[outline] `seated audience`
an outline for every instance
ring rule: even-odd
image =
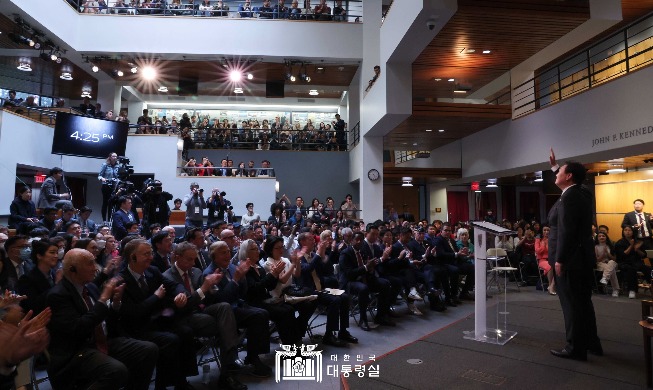
[[[73,249],[64,257],[63,266],[64,277],[47,296],[47,305],[52,311],[52,320],[49,325],[51,340],[48,349],[50,360],[48,371],[49,378],[54,388],[69,389],[78,387],[85,388],[119,388],[123,386],[143,390],[148,389],[156,360],[158,349],[154,343],[117,336],[112,333],[113,328],[108,324],[104,328],[103,323],[111,321],[112,317],[117,316],[121,306],[125,285],[119,285],[119,279],[110,279],[101,290],[91,283],[95,277],[95,260],[89,252],[82,249]]]
[[[32,192],[30,188],[26,186],[20,188],[16,197],[12,202],[10,206],[10,214],[8,222],[8,227],[11,229],[18,229],[21,225],[25,224],[38,223],[38,219],[36,215],[36,208],[34,203],[31,199]]]

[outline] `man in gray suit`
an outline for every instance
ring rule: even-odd
[[[592,238],[592,225],[593,217],[592,206],[594,202],[593,194],[582,184],[585,178],[586,170],[583,165],[577,162],[568,162],[558,168],[553,150],[551,149],[550,161],[552,169],[556,174],[555,184],[563,191],[560,198],[549,211],[548,220],[550,226],[549,243],[549,262],[555,270],[555,279],[556,287],[561,304],[565,322],[567,345],[561,350],[552,349],[551,353],[557,357],[587,361],[587,352],[600,356],[604,353],[597,333],[595,314],[591,298],[595,261],[594,244]]]
[[[220,358],[221,370],[219,381],[219,389],[242,390],[248,388],[232,375],[233,371],[239,368],[235,363],[237,356],[237,346],[239,340],[234,313],[229,303],[212,301],[211,293],[213,288],[219,283],[224,274],[219,273],[213,273],[203,277],[202,271],[194,266],[198,253],[197,247],[189,242],[183,242],[178,244],[174,251],[174,264],[163,273],[164,278],[183,285],[189,297],[188,302],[183,311],[179,312],[176,322],[176,326],[190,328],[195,336],[204,337],[210,337],[217,336],[221,352]]]

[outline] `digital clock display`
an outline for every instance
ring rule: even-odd
[[[98,158],[106,158],[111,152],[120,155],[125,155],[126,144],[129,125],[125,122],[119,122],[77,115],[61,112],[57,112],[52,149],[52,154],[58,154]]]

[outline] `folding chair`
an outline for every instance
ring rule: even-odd
[[[519,269],[508,265],[500,265],[499,262],[508,262],[508,255],[504,248],[489,248],[486,252],[486,258],[488,266],[488,275],[490,275],[490,279],[487,283],[487,290],[494,284],[500,293],[501,291],[501,284],[499,281],[499,276],[500,272],[504,272],[504,278],[507,278],[509,272],[513,273]],[[516,284],[519,292],[520,290],[519,284],[517,281]],[[504,284],[505,286],[505,279]]]

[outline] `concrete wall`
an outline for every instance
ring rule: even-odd
[[[0,215],[9,214],[9,206],[14,196],[13,190],[17,163],[46,171],[55,166],[62,167],[69,176],[88,178],[87,202],[96,212],[93,216],[98,219],[101,202],[101,195],[96,176],[104,160],[79,157],[51,155],[53,129],[41,124],[10,113],[0,111],[0,188],[4,189],[0,194]],[[178,156],[177,137],[159,136],[130,136],[127,143],[126,156],[130,158],[137,174],[146,174],[162,181],[164,190],[181,199],[188,192],[190,183],[195,180],[208,192],[213,186],[228,192],[228,199],[232,200],[236,214],[241,215],[246,211],[244,205],[249,201],[263,205],[269,205],[275,201],[275,179],[205,178],[177,177],[176,170]]]
[[[347,177],[349,170],[349,158],[347,152],[288,151],[279,151],[215,150],[193,150],[188,154],[199,159],[203,156],[207,156],[214,164],[219,165],[222,158],[233,159],[235,167],[241,162],[254,161],[257,167],[261,167],[261,160],[268,159],[275,171],[280,186],[278,196],[285,194],[293,201],[296,196],[302,196],[308,205],[313,197],[317,198],[324,202],[327,196],[333,197],[338,206],[347,193],[352,194],[355,203],[360,203],[358,187],[349,183]],[[256,209],[261,215],[268,215],[269,206],[272,202],[257,204]],[[243,198],[243,204],[238,206],[244,207],[247,198]],[[229,196],[230,190],[226,190]]]

